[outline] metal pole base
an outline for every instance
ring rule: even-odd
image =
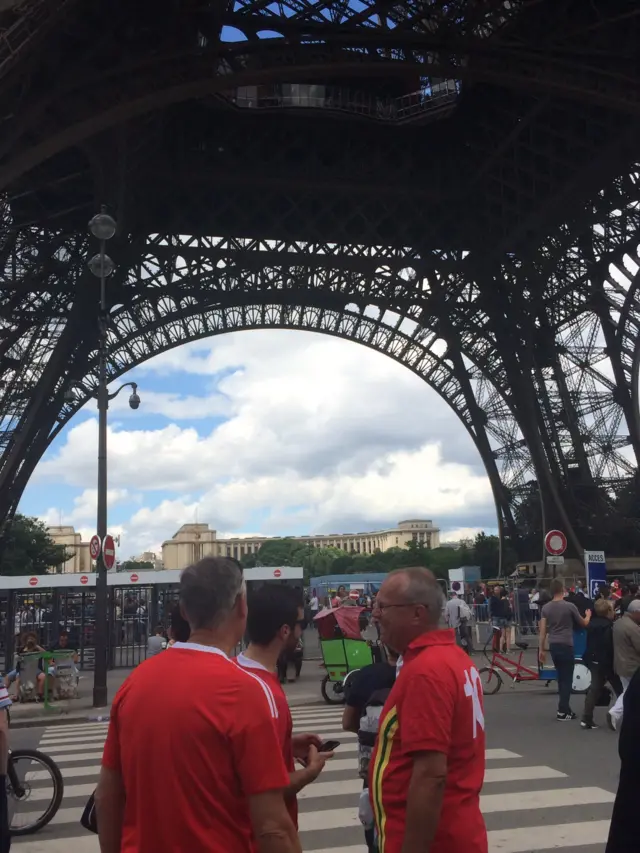
[[[93,691],[93,708],[99,708],[106,707],[108,703],[108,692],[106,686],[94,686]]]

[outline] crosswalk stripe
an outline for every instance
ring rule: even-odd
[[[88,731],[99,730],[107,731],[108,727],[108,723],[106,721],[101,723],[94,723],[47,726],[44,731],[44,736],[50,734],[56,736],[63,736],[68,733],[72,733],[76,732],[83,733]]]
[[[518,793],[496,794],[481,794],[481,809],[484,814],[506,811],[525,811],[541,809],[612,803],[615,799],[615,795],[603,789],[595,787],[576,787],[572,788],[537,791],[526,790]]]
[[[533,849],[537,851],[561,848],[586,846],[603,844],[607,841],[610,823],[608,820],[592,821],[587,820],[582,822],[565,824],[547,825],[540,823],[534,826],[524,827],[508,830],[489,831],[489,853],[528,853]]]
[[[51,738],[43,739],[40,743],[40,745],[43,749],[47,747],[54,747],[61,744],[84,743],[89,743],[104,742],[106,735],[104,734],[97,734],[95,735],[79,736],[74,736],[62,739],[58,738],[52,739]]]
[[[55,758],[56,763],[60,766],[70,763],[75,763],[87,760],[96,760],[101,761],[103,753],[103,748],[95,751],[72,753],[61,755],[56,755]]]
[[[88,798],[95,789],[97,782],[97,778],[93,782],[76,785],[65,785],[64,792],[64,800],[75,798]],[[51,787],[44,788],[32,788],[29,797],[29,803],[39,801],[46,801],[51,799]]]
[[[92,776],[97,777],[100,772],[100,764],[83,767],[74,767],[66,769],[63,775],[67,778],[87,777]],[[48,770],[40,770],[38,771],[30,771],[26,773],[25,780],[29,782],[47,780],[52,777]]]
[[[38,749],[49,754],[57,760],[57,756],[61,753],[80,753],[87,750],[96,750],[100,748],[104,745],[104,737],[103,739],[90,742],[69,743],[57,744],[53,746],[48,746],[40,742]]]
[[[484,783],[509,782],[559,778],[566,778],[566,774],[546,766],[529,766],[525,767],[492,768],[485,771]]]
[[[35,836],[32,841],[20,836],[12,840],[12,849],[18,849],[23,853],[56,853],[60,851],[64,853],[99,853],[99,844],[97,836],[82,829],[82,835],[57,839],[53,838],[42,839]]]

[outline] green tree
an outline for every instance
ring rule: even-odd
[[[64,546],[55,544],[44,523],[37,519],[18,514],[5,527],[0,575],[37,575],[44,574],[50,569],[56,569],[73,556]]]
[[[128,560],[119,564],[118,571],[123,572],[136,572],[142,570],[154,569],[154,564],[150,561],[140,561]]]

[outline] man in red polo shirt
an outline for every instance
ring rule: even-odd
[[[282,585],[270,584],[259,588],[250,598],[246,632],[250,642],[246,652],[235,658],[238,665],[264,682],[272,693],[277,710],[276,727],[286,766],[289,772],[289,783],[284,793],[286,803],[295,826],[297,827],[297,793],[316,779],[333,753],[320,753],[317,748],[322,744],[321,738],[314,734],[292,734],[293,724],[288,702],[277,675],[277,662],[280,655],[295,648],[301,635],[304,622],[304,613],[295,589]],[[300,769],[295,769],[294,758],[303,759],[305,766]]]
[[[244,634],[247,612],[245,587],[240,566],[229,558],[207,558],[183,571],[180,584],[180,606],[190,626],[189,642],[178,642],[165,652],[142,663],[125,682],[114,700],[96,796],[96,809],[101,853],[254,853],[301,853],[300,843],[282,794],[290,782],[275,728],[277,709],[272,692],[263,681],[242,670],[228,656]]]
[[[410,568],[391,573],[381,587],[372,613],[380,625],[382,641],[403,653],[403,665],[381,714],[377,742],[370,768],[370,790],[380,853],[488,853],[487,834],[480,808],[480,792],[483,782],[485,758],[484,714],[480,678],[469,658],[456,644],[454,631],[439,629],[444,601],[442,591],[431,572],[421,568]]]

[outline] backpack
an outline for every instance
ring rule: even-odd
[[[459,606],[459,617],[462,624],[466,624],[472,620],[472,612],[468,604],[463,600],[458,598]]]
[[[385,688],[373,692],[366,704],[360,722],[358,734],[358,768],[360,778],[366,781],[368,776],[369,767],[379,727],[382,710],[388,696],[392,688]]]

